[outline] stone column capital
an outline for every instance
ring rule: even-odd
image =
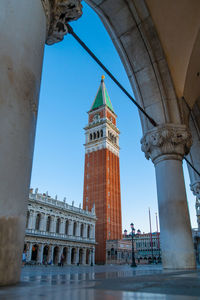
[[[67,33],[68,32],[66,24],[70,21],[76,20],[81,17],[82,13],[82,6],[81,1],[83,0],[41,0],[45,13],[47,21],[47,27],[46,44],[51,45],[58,42],[62,41],[64,37]]]
[[[141,140],[141,148],[145,155],[147,159],[151,158],[152,162],[156,163],[162,160],[169,159],[177,159],[182,160],[183,156],[189,153],[190,148],[192,144],[192,137],[189,129],[184,125],[168,124],[164,124],[156,127],[144,134],[143,138]]]
[[[195,195],[200,201],[200,181],[197,181],[195,182],[191,184],[190,183],[190,188],[193,193],[194,197]]]

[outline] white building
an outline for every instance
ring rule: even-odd
[[[64,202],[52,198],[47,194],[39,194],[36,188],[35,192],[31,189],[29,194],[25,241],[24,250],[26,253],[26,261],[35,263],[58,264],[61,260],[62,253],[63,255],[64,264],[78,264],[89,265],[94,264],[95,248],[95,230],[96,216],[94,206],[91,212],[75,207]]]

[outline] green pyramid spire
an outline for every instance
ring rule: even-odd
[[[106,88],[104,82],[105,76],[102,76],[102,78],[101,83],[96,96],[93,102],[92,106],[90,110],[93,110],[99,108],[101,106],[106,105],[114,112],[112,104]]]

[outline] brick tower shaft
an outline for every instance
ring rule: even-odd
[[[97,218],[96,229],[96,241],[97,243],[95,256],[97,264],[104,264],[106,261],[106,240],[112,240],[121,239],[122,235],[121,210],[120,174],[119,161],[119,131],[116,126],[116,117],[109,97],[103,79],[91,108],[89,112],[89,122],[85,129],[86,138],[85,149],[86,150],[85,157],[84,185],[83,204],[83,208],[90,211],[94,204]]]

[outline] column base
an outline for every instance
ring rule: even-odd
[[[0,261],[1,259],[0,266],[0,286],[10,285],[18,283],[20,279],[21,267],[22,258],[22,254],[24,242],[24,237],[25,219],[24,215],[19,217],[0,217],[0,229],[1,227],[0,236]]]

